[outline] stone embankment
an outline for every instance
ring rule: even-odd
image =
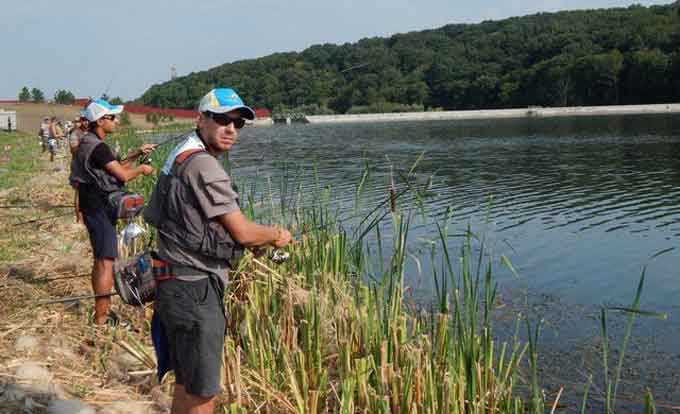
[[[68,361],[73,361],[81,357],[69,347],[68,341],[55,336],[48,340],[30,335],[19,335],[14,342],[12,351],[16,359],[8,366],[13,368],[13,374],[8,377],[13,381],[1,383],[0,396],[0,413],[21,413],[74,414],[147,414],[152,412],[151,402],[143,401],[116,401],[105,404],[92,405],[72,396],[66,389],[63,384],[48,367],[59,363],[68,365]],[[129,365],[125,368],[135,368],[138,361],[132,361],[122,353],[117,360],[124,360]],[[76,377],[71,380],[77,381]]]
[[[649,114],[680,113],[680,103],[672,104],[636,105],[577,107],[533,107],[517,109],[485,110],[443,111],[374,114],[338,115],[328,115],[306,116],[307,120],[312,124],[331,123],[354,123],[377,122],[412,121],[459,120],[484,119],[539,118],[556,117],[589,116]]]

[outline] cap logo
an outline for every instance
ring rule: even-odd
[[[211,94],[210,99],[210,106],[214,108],[220,107],[216,96],[214,95],[216,94]]]

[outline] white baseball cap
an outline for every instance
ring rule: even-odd
[[[84,117],[87,118],[88,121],[93,122],[97,120],[106,115],[115,115],[119,114],[123,111],[124,107],[123,105],[111,105],[107,100],[99,99],[94,101],[90,102],[83,112]]]

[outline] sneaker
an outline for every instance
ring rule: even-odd
[[[110,310],[107,319],[106,324],[112,327],[125,328],[129,327],[129,322],[121,319],[116,313]]]
[[[99,328],[124,328],[128,326],[127,322],[121,320],[119,316],[114,312],[110,310],[104,323],[99,325],[95,324],[94,325]]]
[[[109,311],[105,325],[107,325],[113,327],[117,327],[119,326],[121,322],[119,316],[115,313],[113,311]]]

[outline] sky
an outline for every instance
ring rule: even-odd
[[[224,63],[265,56],[275,52],[300,51],[314,44],[355,42],[363,38],[435,28],[454,23],[473,23],[541,12],[591,8],[625,7],[634,2],[629,0],[478,0],[474,2],[449,0],[288,0],[199,0],[121,0],[106,2],[74,0],[1,0],[0,7],[2,15],[0,29],[0,99],[16,99],[22,86],[41,89],[50,100],[57,89],[67,89],[79,97],[98,97],[103,93],[128,100],[138,97],[153,84],[165,82],[170,78],[170,67],[174,64],[179,76],[209,69]],[[634,3],[645,5],[667,4],[672,1],[640,0]]]

